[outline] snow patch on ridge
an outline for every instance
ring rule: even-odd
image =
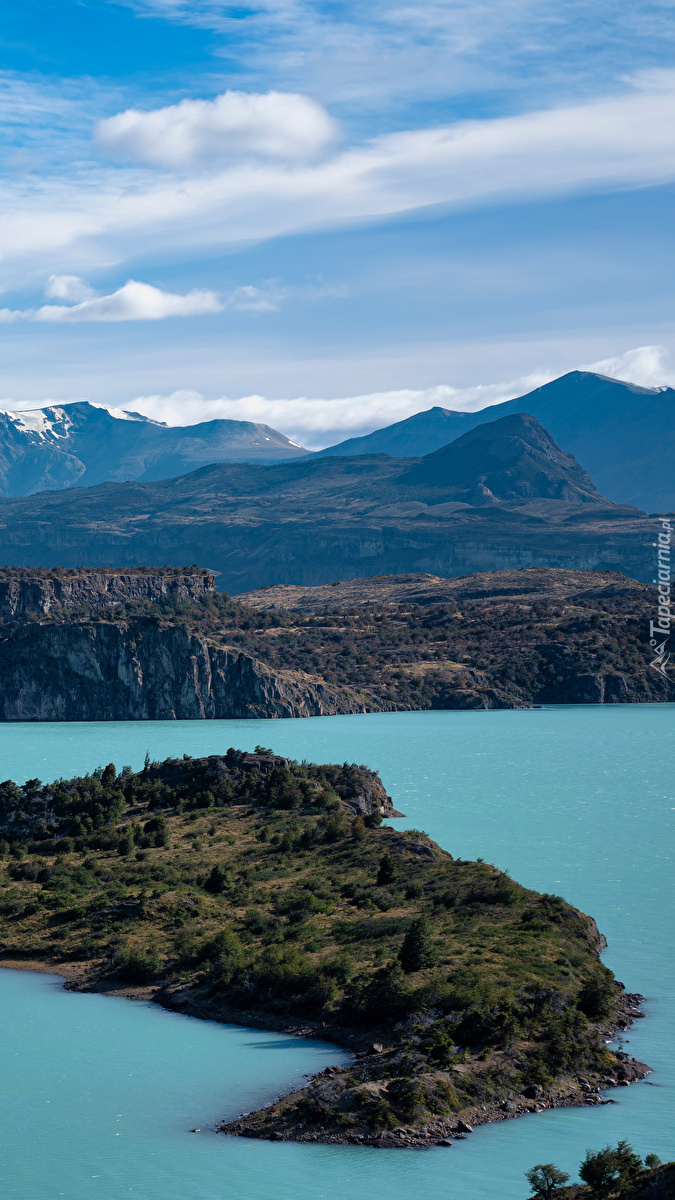
[[[87,403],[94,408],[107,411],[114,419],[129,421],[143,422],[164,427],[168,427],[166,422],[159,421],[140,413],[124,410],[101,403],[89,401]]]
[[[64,408],[56,407],[42,409],[28,410],[17,412],[8,412],[7,415],[9,419],[17,428],[24,432],[35,434],[42,440],[50,438],[68,438],[72,423]]]

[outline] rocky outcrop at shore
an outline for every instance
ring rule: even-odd
[[[359,1052],[349,1065],[328,1067],[309,1080],[305,1087],[274,1102],[267,1107],[222,1124],[219,1131],[237,1136],[282,1140],[353,1144],[380,1149],[417,1149],[451,1145],[453,1140],[464,1139],[476,1127],[554,1108],[583,1106],[596,1107],[617,1102],[604,1092],[636,1082],[651,1074],[651,1068],[619,1050],[608,1053],[604,1070],[560,1076],[551,1087],[533,1083],[516,1092],[480,1097],[487,1102],[468,1104],[453,1112],[377,1131],[354,1115],[354,1097],[367,1091],[371,1101],[387,1097],[400,1086],[401,1052],[396,1046],[373,1044]],[[415,1081],[428,1091],[460,1092],[466,1079],[488,1074],[478,1055],[448,1070],[428,1071]],[[634,1019],[644,1016],[640,1008],[645,996],[622,992],[616,1018],[604,1031],[605,1035],[628,1028]],[[169,996],[158,998],[169,1007],[182,1008],[177,994],[173,1003]],[[331,1031],[330,1035],[349,1046],[351,1038],[342,1036],[340,1031]],[[598,935],[598,953],[607,943]],[[198,1014],[199,1004],[186,1010]],[[342,1115],[352,1118],[345,1123]]]

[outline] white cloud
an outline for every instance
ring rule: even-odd
[[[273,400],[256,394],[235,399],[224,397],[209,399],[195,390],[179,390],[167,395],[139,396],[124,407],[172,425],[187,425],[215,419],[245,420],[267,424],[284,432],[294,441],[311,449],[318,449],[389,425],[435,406],[466,412],[474,412],[526,394],[555,378],[560,372],[542,369],[506,382],[460,388],[444,385],[423,389],[401,389],[334,399],[302,397]],[[675,385],[675,375],[668,370],[666,349],[658,346],[642,346],[615,357],[584,365],[579,368],[649,387]]]
[[[240,312],[267,312],[278,311],[280,302],[290,294],[290,290],[273,283],[268,285],[264,289],[249,285],[243,285],[233,290],[226,298],[226,307]]]
[[[435,405],[465,411],[474,411],[527,392],[552,378],[552,374],[541,372],[511,382],[462,388],[441,385],[426,389],[404,389],[333,399],[303,397],[275,400],[256,395],[233,399],[225,397],[209,400],[196,391],[180,390],[166,396],[153,395],[139,397],[124,406],[172,425],[191,424],[221,418],[260,422],[281,430],[294,441],[313,449],[318,449],[353,436],[357,436],[396,422]]]
[[[46,298],[74,304],[84,301],[91,300],[97,297],[97,292],[79,277],[74,275],[56,275],[52,274],[48,279],[44,289]]]
[[[220,312],[223,306],[216,292],[196,288],[185,295],[169,293],[147,284],[130,279],[125,285],[109,295],[86,299],[71,305],[45,305],[37,309],[18,310],[0,309],[0,322],[7,323],[23,320],[38,322],[110,322],[156,320],[174,316],[186,316]],[[78,290],[78,285],[88,286],[76,276],[53,277],[49,280],[57,279],[56,287],[59,298],[74,299],[73,292]],[[64,284],[63,280],[72,281]]]
[[[82,262],[123,261],[136,253],[201,252],[248,241],[410,211],[424,206],[442,204],[459,208],[523,197],[530,199],[582,190],[607,190],[646,186],[675,179],[675,73],[660,71],[658,79],[641,78],[629,94],[571,107],[388,134],[315,163],[240,162],[228,169],[177,177],[136,169],[82,170],[75,184],[68,175],[36,181],[29,176],[0,192],[3,220],[0,232],[0,261],[17,269],[67,253],[74,267]]]
[[[146,112],[131,108],[99,122],[95,131],[96,141],[102,149],[120,158],[177,170],[234,160],[264,158],[299,161],[313,158],[337,137],[338,126],[321,105],[309,97],[291,93],[254,94],[236,91],[228,91],[211,101],[186,99],[177,104]]]
[[[669,352],[665,347],[658,345],[637,347],[623,354],[591,363],[580,368],[647,387],[675,387],[675,374],[668,364]]]

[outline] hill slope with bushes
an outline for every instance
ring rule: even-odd
[[[72,976],[82,989],[145,986],[167,1007],[217,1019],[320,1034],[351,1048],[356,1056],[349,1067],[326,1070],[300,1092],[227,1128],[244,1135],[415,1145],[446,1139],[463,1123],[493,1120],[556,1105],[604,1102],[598,1089],[639,1079],[649,1069],[607,1048],[602,1038],[637,1015],[638,996],[627,995],[597,958],[605,943],[593,920],[557,897],[527,890],[488,863],[459,861],[417,830],[398,831],[381,823],[396,813],[379,777],[363,766],[299,764],[259,747],[254,755],[230,749],[224,756],[150,763],[137,774],[110,765],[88,776],[46,783],[0,784],[0,936],[4,961],[36,959]]]

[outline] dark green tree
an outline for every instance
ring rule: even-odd
[[[614,1151],[614,1158],[615,1166],[619,1174],[619,1178],[623,1181],[629,1182],[635,1178],[643,1168],[643,1162],[639,1155],[637,1155],[626,1139],[619,1141]]]
[[[217,894],[222,893],[229,883],[228,872],[221,866],[216,864],[212,869],[204,884],[205,890]]]
[[[117,776],[115,765],[113,763],[109,763],[104,769],[101,776],[101,782],[106,789],[116,782]]]
[[[598,1193],[608,1187],[610,1183],[618,1177],[619,1173],[615,1159],[615,1152],[609,1145],[597,1152],[587,1151],[585,1157],[580,1166],[579,1173],[580,1179]]]
[[[611,972],[600,965],[597,970],[587,979],[580,990],[577,999],[578,1008],[591,1020],[598,1020],[611,1015],[614,1010],[617,996],[617,992]]]
[[[392,859],[386,852],[380,860],[376,882],[378,886],[385,886],[391,884],[394,878],[394,871]]]
[[[434,950],[430,937],[428,923],[425,917],[421,917],[413,921],[405,936],[403,943],[399,952],[399,959],[404,972],[408,974],[418,971],[433,965],[435,958]]]
[[[569,1175],[550,1163],[536,1165],[524,1174],[532,1189],[533,1197],[549,1199],[554,1196],[557,1188],[562,1186],[570,1179]]]
[[[397,959],[376,971],[367,984],[363,986],[362,981],[357,981],[346,1000],[344,1006],[347,1015],[365,1019],[369,1022],[378,1023],[391,1019],[391,1015],[401,1015],[408,1009],[409,995],[401,965]]]

